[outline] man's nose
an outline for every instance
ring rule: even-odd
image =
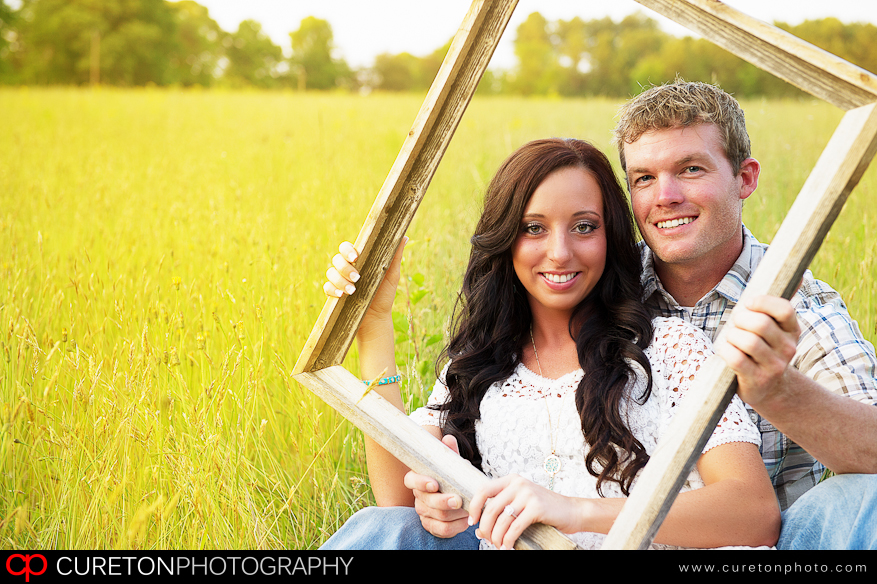
[[[684,198],[681,186],[675,177],[662,177],[658,179],[657,190],[657,198],[656,203],[660,205],[670,205],[683,202]]]

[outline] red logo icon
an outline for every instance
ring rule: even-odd
[[[47,568],[47,560],[43,555],[39,554],[28,555],[18,554],[11,554],[6,562],[6,567],[7,571],[10,575],[17,576],[24,574],[26,577],[26,582],[29,582],[29,576],[32,575],[38,576],[44,574]],[[35,573],[31,568],[31,562],[32,558],[39,558],[42,562],[42,569]],[[21,558],[24,563],[24,567],[19,571],[13,571],[12,564],[12,560],[15,558]]]

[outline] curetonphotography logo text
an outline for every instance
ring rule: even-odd
[[[134,576],[172,577],[251,576],[348,576],[353,562],[353,556],[338,556],[297,553],[239,553],[171,552],[149,553],[103,552],[31,552],[10,554],[6,559],[6,572],[11,576],[23,577],[25,582],[30,582],[32,577],[37,581],[39,576],[82,577],[109,576],[129,577]]]

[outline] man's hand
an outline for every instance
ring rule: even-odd
[[[783,399],[784,385],[791,372],[790,363],[795,354],[798,339],[801,333],[795,310],[789,301],[778,297],[761,295],[752,298],[745,305],[738,305],[734,310],[732,321],[728,322],[723,333],[725,342],[716,344],[715,350],[738,376],[738,393],[742,400],[758,410],[760,405],[768,401]]]
[[[457,495],[439,492],[439,485],[435,479],[409,471],[404,478],[404,485],[413,491],[415,498],[415,509],[419,516],[424,529],[436,537],[447,538],[457,535],[468,529],[468,512],[462,508],[462,499]],[[442,442],[455,452],[459,453],[457,442],[453,436],[447,435],[442,438]]]

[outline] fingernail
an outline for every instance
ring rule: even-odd
[[[339,289],[336,289],[335,291],[335,295],[338,297],[340,297],[343,295],[343,291]]]
[[[461,502],[458,497],[451,497],[448,501],[449,506],[453,509],[457,509],[461,507]]]
[[[438,486],[435,482],[431,482],[427,485],[429,492],[434,492],[438,491]]]
[[[355,283],[356,282],[360,279],[360,275],[359,273],[354,271],[355,272],[351,272],[350,276],[351,280]]]
[[[348,294],[352,294],[354,293],[356,289],[355,288],[352,284],[348,284],[345,288]]]
[[[348,254],[348,260],[352,262],[356,260],[357,258],[357,254],[354,252],[352,252]]]
[[[474,520],[470,515],[467,519],[467,522],[470,527],[474,525]],[[476,531],[477,533],[477,530]]]

